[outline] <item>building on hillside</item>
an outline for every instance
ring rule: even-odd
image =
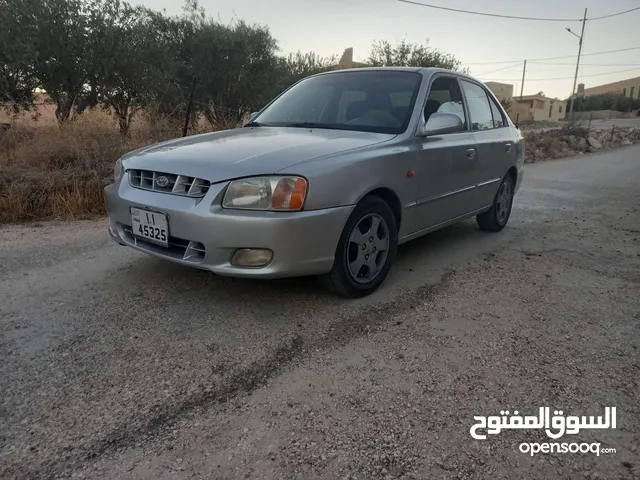
[[[485,82],[485,84],[494,94],[499,101],[507,101],[512,99],[513,95],[514,85],[497,82],[489,82]]]
[[[338,69],[343,69],[365,67],[369,66],[365,63],[353,61],[353,47],[345,49],[345,50],[338,64]]]
[[[539,95],[527,95],[520,97],[513,97],[512,104],[509,113],[512,120],[520,122],[543,121],[558,121],[564,118],[566,113],[566,101],[564,101]]]
[[[640,77],[636,77],[629,79],[584,89],[584,96],[588,96],[593,95],[609,93],[622,95],[626,97],[635,98],[640,98]]]

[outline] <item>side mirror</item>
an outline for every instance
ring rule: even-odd
[[[251,112],[249,119],[249,121],[253,120],[253,118],[260,112],[256,111],[255,112]]]
[[[431,115],[423,129],[420,136],[430,136],[434,135],[459,132],[464,130],[464,124],[460,116],[452,113],[436,112]]]

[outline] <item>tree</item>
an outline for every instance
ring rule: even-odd
[[[256,25],[249,25],[242,21],[235,22],[229,25],[223,25],[206,16],[194,1],[185,8],[184,16],[165,19],[162,28],[166,54],[163,61],[170,76],[160,85],[154,96],[158,107],[167,114],[178,115],[185,119],[185,127],[194,122],[202,114],[213,127],[236,125],[252,106],[265,101],[276,82],[277,60],[276,55],[277,43],[267,28]]]
[[[400,66],[423,67],[437,67],[464,72],[468,70],[460,68],[462,63],[451,54],[443,53],[436,49],[429,46],[428,41],[424,44],[410,43],[404,40],[394,46],[389,41],[382,41],[374,42],[369,55],[368,63],[374,66]]]
[[[13,113],[17,113],[21,110],[30,110],[34,104],[34,93],[38,83],[34,66],[36,52],[33,42],[35,34],[35,21],[32,10],[38,4],[29,0],[0,0],[0,102],[4,109]]]
[[[268,93],[276,80],[275,76],[277,62],[276,55],[277,43],[267,28],[255,25],[249,25],[241,21],[229,26],[214,24],[208,25],[207,29],[200,32],[203,38],[199,38],[200,44],[208,44],[209,35],[220,38],[219,46],[203,59],[202,51],[207,49],[198,49],[195,57],[196,65],[205,67],[207,71],[200,70],[199,80],[196,97],[201,106],[205,106],[208,120],[212,118],[212,110],[222,108],[226,115],[237,122],[250,110],[253,105],[265,102]]]
[[[34,47],[37,53],[34,64],[34,70],[40,85],[48,94],[56,105],[55,115],[59,123],[68,121],[74,108],[82,102],[87,91],[89,50],[88,52],[89,14],[90,4],[85,0],[42,0],[32,5],[34,17],[36,21],[36,31],[34,41]]]
[[[305,77],[337,68],[338,60],[336,56],[326,57],[320,56],[314,52],[310,52],[304,53],[300,51],[278,58],[279,79],[278,86],[278,93]]]
[[[630,97],[623,95],[615,95],[613,99],[612,109],[623,112],[630,112],[640,108],[640,99],[634,99]]]
[[[602,94],[585,96],[577,96],[574,103],[574,110],[579,111],[615,110],[625,112],[629,112],[640,108],[640,99],[634,99],[619,94],[606,93]],[[568,98],[567,102],[571,100]]]
[[[116,117],[122,135],[127,135],[136,112],[144,108],[157,118],[179,120],[185,133],[198,119],[205,118],[215,129],[237,124],[249,111],[254,110],[294,83],[307,76],[337,68],[337,58],[299,52],[279,56],[277,42],[266,27],[239,21],[226,25],[211,19],[196,0],[187,0],[181,15],[173,16],[128,4],[123,0],[0,0],[0,102],[15,112],[33,106],[35,88],[44,89],[56,107],[56,118],[61,125],[87,108],[101,107]],[[443,53],[425,44],[414,44],[404,41],[396,45],[383,41],[374,43],[369,60],[372,65],[433,66],[461,70],[461,63],[452,55]]]
[[[155,33],[155,26],[152,15],[149,11],[141,7],[133,7],[119,0],[101,0],[96,2],[91,10],[89,22],[89,55],[88,75],[91,86],[85,104],[78,105],[77,110],[81,112],[84,107],[98,104],[106,110],[114,113],[118,121],[120,132],[123,136],[128,134],[132,118],[138,110],[149,104],[163,61],[160,48]]]

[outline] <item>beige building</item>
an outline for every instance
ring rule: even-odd
[[[634,78],[612,83],[584,89],[584,96],[594,95],[607,93],[620,94],[627,97],[634,98],[640,98],[640,77],[636,77]]]
[[[512,99],[514,87],[510,84],[506,84],[497,82],[485,82],[485,84],[494,94],[499,101],[506,101]]]
[[[353,61],[353,47],[345,49],[345,50],[338,64],[338,69],[343,69],[363,67],[369,66],[366,63],[356,62]]]
[[[558,121],[564,118],[566,113],[566,102],[559,100],[539,95],[529,95],[525,96],[512,98],[512,105],[509,112],[512,120],[520,122],[543,121]]]

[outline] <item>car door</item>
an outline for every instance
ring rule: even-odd
[[[514,163],[516,148],[513,144],[510,126],[505,114],[492,95],[480,84],[462,78],[460,82],[471,119],[471,129],[474,133],[477,148],[476,167],[473,173],[473,180],[476,185],[472,200],[476,208],[480,208],[490,205],[493,201],[501,180],[506,174],[510,166]]]
[[[476,142],[473,134],[468,128],[469,123],[457,77],[453,75],[437,74],[432,81],[423,110],[424,121],[428,122],[430,115],[436,112],[456,113],[463,119],[464,130],[459,132],[422,137],[418,137],[416,176],[418,177],[418,195],[414,206],[420,229],[424,230],[465,214],[468,210],[473,194],[475,172]]]

